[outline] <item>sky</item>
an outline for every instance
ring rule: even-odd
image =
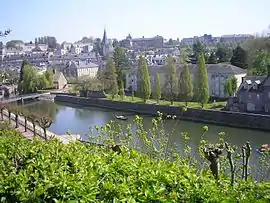
[[[130,33],[133,38],[145,36],[150,37],[160,35],[167,39],[172,38],[174,39],[187,37],[200,36],[207,33],[216,36],[220,36],[224,34],[253,34],[261,31],[267,28],[270,23],[270,0],[0,0],[0,31],[9,28],[13,31],[3,41],[8,41],[12,39],[19,39],[25,41],[34,41],[35,37],[44,36],[55,36],[59,42],[67,41],[72,42],[76,41],[85,36],[102,37],[104,28],[106,28],[108,38],[112,38],[123,39]]]

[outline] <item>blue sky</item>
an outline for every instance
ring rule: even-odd
[[[12,39],[20,39],[28,41],[33,40],[37,36],[55,36],[58,41],[75,41],[85,36],[102,37],[104,28],[106,28],[108,37],[120,39],[126,37],[129,33],[134,37],[162,35],[166,38],[178,38],[197,36],[207,33],[216,36],[224,34],[243,33],[251,33],[260,32],[268,27],[270,23],[270,0],[165,0],[1,0],[0,6],[1,10],[0,15],[0,30],[7,28],[13,29],[11,35],[6,38],[5,41]]]

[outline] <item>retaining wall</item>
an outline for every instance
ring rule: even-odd
[[[104,99],[88,98],[84,98],[72,96],[64,95],[56,95],[55,100],[56,101],[82,105],[87,106],[93,106],[97,107],[113,109],[115,110],[132,112],[140,114],[146,114],[156,116],[158,111],[159,111],[165,115],[174,115],[181,119],[215,124],[236,127],[246,128],[266,131],[270,131],[270,116],[266,115],[247,113],[231,112],[210,110],[190,109],[182,113],[180,107],[175,107],[159,105],[149,104],[134,103],[117,101],[113,101]]]

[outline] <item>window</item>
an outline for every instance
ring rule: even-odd
[[[260,95],[258,93],[257,95],[257,100],[261,99],[260,98]]]

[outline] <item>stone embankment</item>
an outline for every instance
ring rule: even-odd
[[[146,114],[156,116],[158,111],[166,115],[174,115],[181,119],[186,120],[197,122],[201,122],[205,123],[235,127],[254,129],[257,130],[270,131],[270,115],[266,115],[247,113],[234,112],[213,110],[207,110],[193,109],[189,108],[183,113],[179,107],[150,104],[134,103],[94,98],[86,98],[69,95],[56,95],[55,101],[62,102],[86,106],[93,106],[102,108],[106,108],[120,111],[124,111],[133,112],[139,114]]]

